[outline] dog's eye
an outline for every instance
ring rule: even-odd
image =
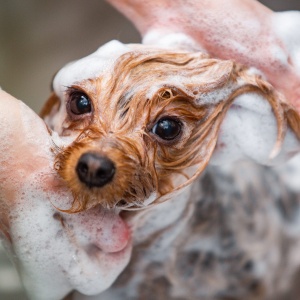
[[[85,114],[91,112],[92,106],[91,107],[91,102],[89,98],[86,94],[80,92],[76,92],[76,93],[71,94],[70,107],[71,112],[75,114],[76,115]]]
[[[156,123],[152,129],[152,133],[153,133],[160,137],[161,139],[169,141],[174,139],[180,134],[182,125],[179,121],[171,118],[165,118],[161,119]]]

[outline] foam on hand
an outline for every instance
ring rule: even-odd
[[[254,67],[262,72],[267,79],[276,89],[285,94],[286,98],[300,110],[300,36],[299,31],[300,13],[295,11],[276,13],[256,1],[224,1],[216,0],[205,3],[197,1],[175,1],[163,0],[147,3],[147,7],[145,11],[146,4],[135,3],[135,10],[130,10],[130,4],[119,3],[113,0],[109,0],[131,19],[143,35],[143,44],[172,49],[181,49],[206,52],[213,57],[224,59],[231,59],[248,67]]]
[[[115,280],[128,263],[131,251],[130,232],[129,228],[119,216],[117,211],[107,211],[97,206],[91,210],[75,215],[70,215],[59,212],[55,207],[64,209],[69,208],[73,200],[71,195],[62,185],[53,168],[54,157],[51,151],[53,143],[44,123],[38,116],[22,103],[12,98],[5,99],[6,96],[1,95],[0,108],[8,113],[0,115],[0,122],[2,133],[0,167],[1,165],[0,180],[0,231],[4,232],[4,241],[17,265],[22,280],[30,299],[49,300],[61,299],[72,290],[77,290],[84,294],[97,294],[108,288]]]

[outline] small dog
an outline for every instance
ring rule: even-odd
[[[205,175],[201,175],[211,159],[218,164],[249,156],[260,163],[268,164],[290,157],[299,145],[298,140],[300,136],[299,117],[295,109],[260,76],[251,70],[233,62],[213,59],[204,54],[151,48],[140,45],[123,45],[117,42],[110,42],[90,56],[63,68],[56,76],[53,83],[54,91],[41,113],[50,130],[56,131],[67,143],[63,146],[57,145],[53,150],[56,156],[55,169],[74,196],[73,206],[63,212],[74,213],[87,210],[99,204],[110,209],[121,209],[121,216],[130,224],[135,246],[131,263],[112,288],[101,294],[100,299],[264,299],[287,289],[287,277],[279,276],[280,268],[284,263],[279,238],[288,238],[274,216],[279,209],[274,191],[264,191],[258,178],[264,178],[263,174],[272,172],[252,164],[238,166],[244,171],[243,176],[236,176],[236,168],[209,167]],[[232,133],[239,129],[230,120],[230,110],[236,116],[247,116],[240,124],[263,124],[271,130],[262,134],[264,141],[261,145],[256,144],[257,131],[251,135],[253,147],[249,148],[244,136],[238,138]],[[298,265],[285,271],[289,279],[294,277]],[[256,218],[265,219],[266,227],[256,224]],[[258,182],[261,189],[257,192],[251,189]],[[274,257],[267,257],[267,249],[275,252]],[[81,295],[75,295],[74,299],[86,299]],[[229,180],[228,189],[221,186]],[[228,126],[222,125],[226,118]]]

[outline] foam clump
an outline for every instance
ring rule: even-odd
[[[296,68],[296,72],[300,75],[300,31],[298,30],[300,27],[300,11],[289,11],[287,12],[281,12],[275,14],[273,20],[272,25],[276,33],[284,43],[289,52],[290,59],[292,60],[293,64]]]
[[[58,96],[59,96],[63,99],[65,90],[67,87],[86,79],[99,77],[102,74],[109,73],[110,68],[112,67],[116,57],[118,57],[123,54],[131,50],[126,46],[118,41],[114,40],[107,43],[103,46],[93,53],[83,58],[76,61],[70,63],[60,70],[55,77],[53,84],[55,90]]]
[[[300,143],[292,131],[288,129],[280,152],[276,157],[270,157],[276,143],[277,131],[277,124],[270,104],[260,95],[253,93],[248,93],[239,96],[235,99],[224,120],[221,126],[217,145],[211,160],[211,164],[220,165],[229,164],[236,161],[246,159],[250,159],[265,165],[276,165],[281,164],[290,159],[292,155],[299,152],[300,148]]]

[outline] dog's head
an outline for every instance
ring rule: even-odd
[[[125,46],[117,42],[111,42],[90,56],[67,66],[58,73],[54,80],[54,92],[43,110],[42,115],[50,128],[72,141],[66,147],[57,150],[56,169],[73,193],[75,200],[70,212],[81,211],[99,203],[107,207],[123,206],[128,207],[138,207],[160,201],[185,186],[204,170],[215,148],[220,125],[228,109],[235,98],[246,93],[252,93],[263,96],[270,104],[278,122],[278,147],[284,134],[285,107],[279,98],[275,97],[272,87],[240,66],[232,62],[212,59],[201,53],[177,52],[149,48],[141,45],[131,45]]]

